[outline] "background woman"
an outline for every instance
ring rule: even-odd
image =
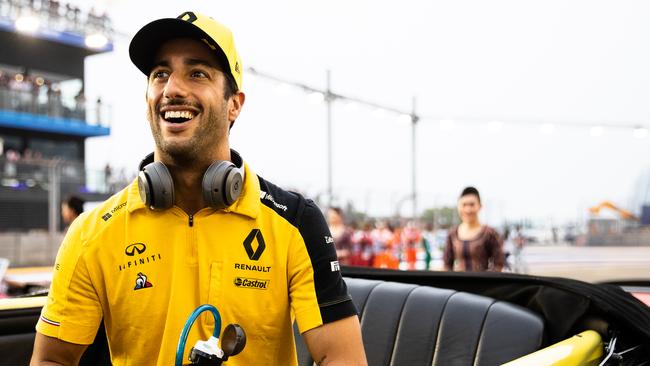
[[[458,212],[461,220],[461,224],[452,228],[448,234],[444,255],[444,264],[445,270],[480,271],[501,271],[505,262],[502,241],[496,230],[486,225],[480,224],[479,213],[482,207],[479,192],[475,187],[466,187],[462,192],[458,201]]]

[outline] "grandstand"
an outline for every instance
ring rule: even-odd
[[[101,201],[110,194],[104,173],[90,175],[85,168],[85,140],[91,137],[110,135],[110,110],[101,100],[87,101],[84,92],[84,60],[86,56],[113,51],[111,22],[107,15],[81,11],[78,7],[53,0],[37,0],[21,2],[13,0],[0,0],[0,48],[4,50],[0,55],[0,233],[42,231],[52,236],[61,231],[60,203],[66,196],[74,194],[90,201]],[[8,255],[0,252],[0,257]]]

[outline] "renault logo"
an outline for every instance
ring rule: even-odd
[[[133,256],[137,253],[137,254],[141,254],[145,252],[147,246],[143,243],[134,243],[128,246],[127,246],[125,250],[125,254],[128,256]]]
[[[197,20],[197,16],[192,12],[185,12],[183,13],[176,18],[179,19],[192,23]]]
[[[265,243],[261,231],[258,229],[253,229],[248,235],[244,241],[243,244],[249,259],[256,261],[260,258],[265,249]],[[253,241],[257,242],[256,249],[253,248]]]

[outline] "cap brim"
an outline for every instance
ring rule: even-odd
[[[129,48],[130,57],[132,61],[138,69],[148,76],[152,68],[155,56],[162,44],[171,39],[178,38],[192,38],[197,40],[208,39],[218,46],[218,43],[206,33],[193,24],[183,20],[175,18],[165,18],[156,20],[146,25],[136,33],[131,42]],[[224,72],[231,73],[229,64],[225,54],[221,48],[217,47],[216,54],[220,65],[224,68]]]

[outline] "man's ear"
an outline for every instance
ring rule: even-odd
[[[245,95],[242,91],[237,91],[234,95],[230,97],[228,108],[228,118],[232,125],[240,113],[245,101]]]
[[[147,83],[145,91],[145,102],[148,102],[148,96],[149,88],[149,84],[147,80]]]

